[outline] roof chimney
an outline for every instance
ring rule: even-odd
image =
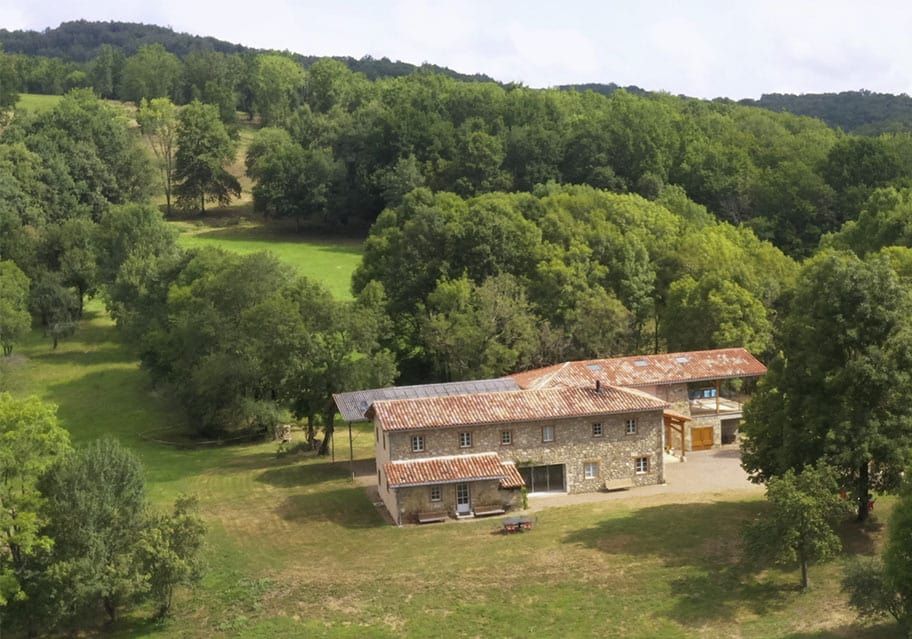
[[[595,389],[597,392],[601,392],[601,381],[597,379],[596,380],[595,385]]]

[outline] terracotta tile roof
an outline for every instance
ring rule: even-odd
[[[376,401],[368,412],[368,418],[377,418],[382,429],[386,431],[417,430],[462,426],[530,421],[658,410],[665,408],[667,403],[644,392],[605,386],[597,391],[594,384],[589,388],[556,388],[540,390],[526,390],[401,400]]]
[[[576,361],[514,374],[513,377],[522,388],[535,389],[562,387],[592,387],[598,379],[604,384],[625,387],[649,386],[759,376],[766,372],[766,367],[744,348],[728,348],[711,350]]]
[[[506,461],[501,463],[505,474],[503,479],[501,480],[500,485],[503,488],[519,488],[524,487],[525,483],[514,462]]]
[[[344,421],[351,422],[367,421],[365,414],[370,406],[376,401],[392,399],[403,399],[425,397],[516,390],[520,389],[515,380],[510,377],[502,378],[390,387],[378,389],[370,389],[338,393],[332,396]]]
[[[384,464],[385,475],[391,487],[401,487],[483,480],[500,480],[500,485],[506,488],[521,487],[524,483],[515,465],[511,462],[503,462],[498,453],[486,453],[438,457],[414,460],[405,460],[395,461]]]

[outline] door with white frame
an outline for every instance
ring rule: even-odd
[[[457,515],[467,515],[471,512],[469,484],[462,481],[462,483],[457,483],[455,488],[456,494],[456,511]]]

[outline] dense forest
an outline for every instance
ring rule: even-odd
[[[820,120],[736,104],[616,90],[609,94],[463,81],[429,71],[372,80],[335,59],[321,59],[307,67],[287,54],[192,50],[181,58],[159,44],[143,44],[131,55],[106,43],[80,69],[82,78],[55,108],[37,115],[9,111],[0,139],[0,251],[8,326],[0,328],[7,351],[33,318],[54,344],[77,328],[85,298],[100,295],[156,383],[172,387],[202,433],[264,429],[284,412],[331,428],[331,392],[367,385],[490,376],[570,358],[740,345],[761,355],[775,353],[777,323],[803,259],[825,249],[884,255],[901,278],[912,274],[909,182],[912,177],[912,135],[856,136],[830,127]],[[254,130],[245,157],[256,212],[268,220],[290,219],[300,228],[366,235],[364,262],[354,276],[352,302],[335,302],[320,285],[301,279],[266,257],[182,250],[151,196],[165,195],[164,214],[178,208],[204,215],[208,203],[227,204],[239,193],[239,181],[224,168],[235,159],[240,125]],[[29,70],[50,58],[0,53],[0,70],[28,91]],[[98,99],[113,97],[136,104],[132,117]]]
[[[795,95],[774,93],[762,95],[759,100],[746,99],[739,102],[742,104],[819,118],[831,126],[840,128],[845,131],[868,135],[912,130],[912,97],[905,94],[895,95],[862,90],[836,93],[810,94]]]
[[[54,59],[68,71],[60,70],[64,77],[98,57],[106,45],[127,56],[134,54],[144,46],[158,44],[168,52],[183,58],[192,53],[211,52],[226,54],[254,54],[263,51],[213,38],[175,32],[169,28],[138,23],[116,22],[96,22],[81,20],[61,23],[58,27],[41,31],[11,31],[0,28],[0,47],[10,53]],[[480,74],[466,75],[447,68],[431,64],[416,65],[400,61],[393,61],[385,57],[378,59],[367,56],[357,59],[340,55],[334,58],[354,71],[365,74],[370,79],[408,75],[420,69],[453,77],[461,80],[492,81],[489,77]],[[322,58],[296,54],[289,54],[305,68]]]

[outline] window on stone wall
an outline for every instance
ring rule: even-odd
[[[593,437],[602,437],[604,434],[604,430],[602,422],[592,423],[592,433]]]
[[[460,448],[467,448],[472,446],[472,432],[459,432],[459,444]]]
[[[512,445],[513,441],[513,435],[512,431],[508,430],[503,430],[505,431],[501,431],[501,445]]]
[[[425,451],[425,437],[422,435],[415,435],[411,437],[411,448],[412,452],[421,452]]]
[[[430,501],[434,502],[438,502],[442,500],[442,486],[432,486],[430,489]]]
[[[542,429],[542,441],[546,443],[555,441],[555,427],[552,425],[548,426],[544,426]]]
[[[625,433],[629,435],[637,433],[637,419],[626,419],[625,422]]]
[[[584,479],[597,479],[599,476],[599,462],[584,462]]]
[[[649,472],[649,457],[638,457],[635,461],[635,470],[637,474],[643,474]]]

